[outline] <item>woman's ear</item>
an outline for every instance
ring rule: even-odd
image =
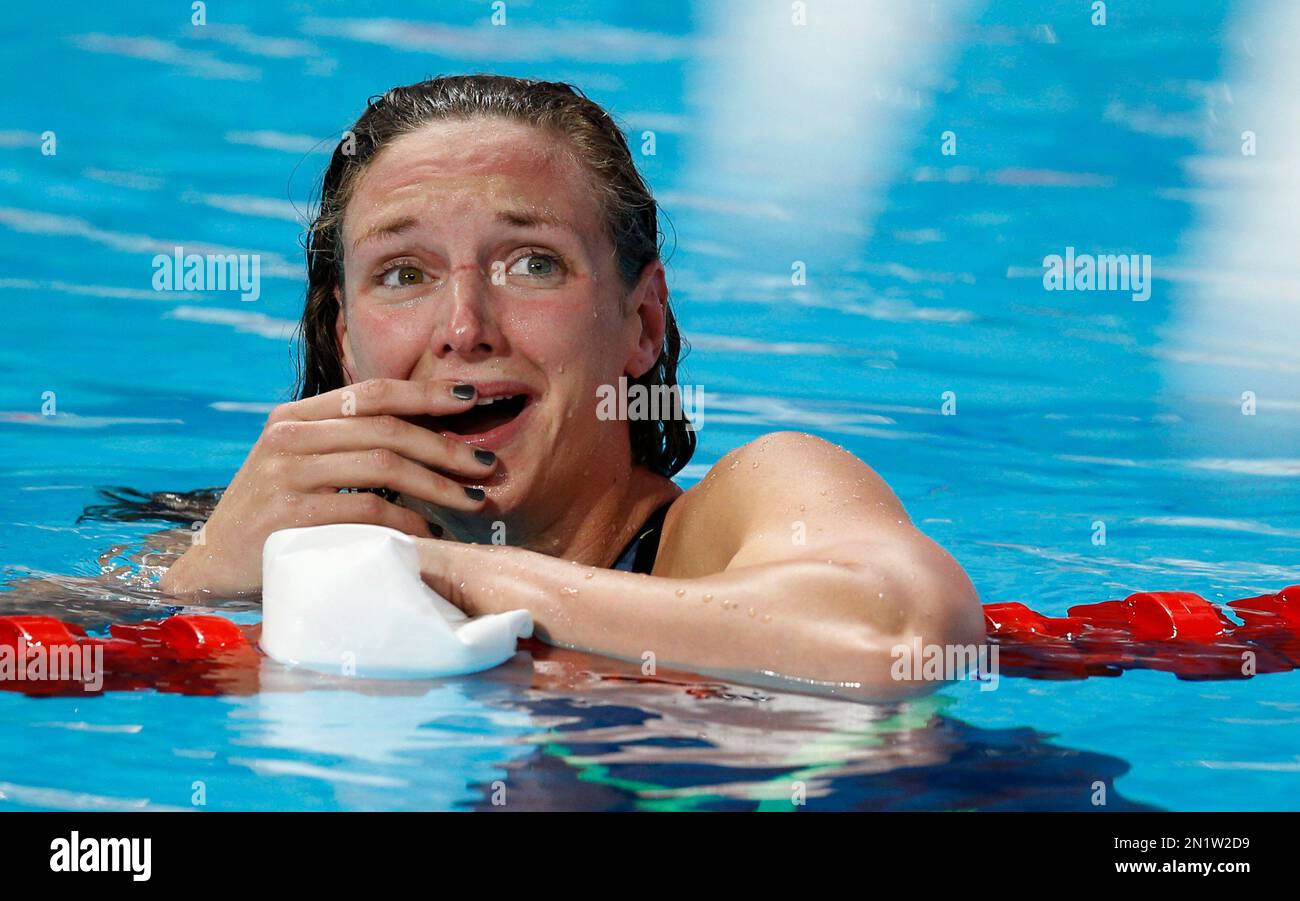
[[[653,367],[661,354],[666,327],[668,294],[664,266],[657,259],[645,265],[637,284],[630,296],[632,318],[636,324],[635,344],[625,366],[625,374],[638,379]]]
[[[336,286],[334,290],[334,294],[338,310],[335,324],[336,342],[343,370],[350,385],[356,383],[355,366],[348,337],[342,290]]]

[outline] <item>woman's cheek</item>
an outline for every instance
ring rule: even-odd
[[[572,358],[583,342],[574,340],[573,330],[574,326],[573,318],[569,311],[555,306],[545,307],[534,305],[528,308],[520,304],[518,309],[508,311],[498,319],[502,336],[513,354],[525,357],[535,365],[545,368]]]
[[[417,362],[428,338],[428,330],[420,323],[417,309],[401,309],[377,307],[363,307],[355,311],[349,326],[352,348],[360,369],[359,378],[405,378]]]
[[[532,347],[541,354],[556,360],[571,360],[588,358],[601,349],[606,348],[613,339],[611,316],[592,315],[597,306],[593,299],[585,296],[579,296],[560,303],[539,305],[516,322],[516,328],[527,334]]]

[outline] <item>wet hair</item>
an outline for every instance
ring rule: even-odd
[[[567,140],[568,147],[590,175],[598,193],[623,286],[628,292],[636,285],[645,266],[660,258],[657,204],[636,167],[623,134],[609,113],[570,84],[482,74],[436,78],[393,89],[369,101],[366,109],[334,151],[321,185],[319,211],[306,237],[307,295],[301,323],[295,398],[302,399],[345,386],[346,380],[335,331],[343,280],[342,224],[346,208],[360,177],[377,152],[397,138],[434,121],[494,117],[551,131]],[[629,421],[633,463],[670,477],[686,465],[695,450],[696,438],[683,417]],[[677,386],[677,369],[684,345],[671,307],[667,305],[664,341],[656,363],[644,375],[627,381],[657,392]]]

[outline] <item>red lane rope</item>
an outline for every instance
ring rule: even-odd
[[[1230,601],[1224,609],[1190,592],[1137,592],[1124,599],[1070,607],[1065,617],[1046,617],[1019,603],[988,604],[983,608],[990,640],[998,645],[1000,674],[1045,679],[1079,679],[1091,676],[1116,676],[1129,669],[1163,670],[1186,680],[1237,679],[1300,668],[1300,585],[1293,585],[1272,594]]]
[[[1189,592],[1139,592],[1124,599],[1070,607],[1065,617],[1047,617],[1018,602],[983,606],[989,642],[998,646],[998,674],[1043,679],[1081,679],[1093,676],[1117,676],[1130,669],[1158,669],[1188,680],[1239,679],[1300,668],[1300,584],[1271,594],[1231,601],[1223,608]],[[182,615],[130,625],[113,624],[108,638],[90,637],[82,627],[47,616],[0,616],[0,689],[42,695],[145,689],[192,694],[251,694],[259,690],[259,654],[256,648],[258,626],[244,627],[218,616]],[[83,668],[69,675],[72,657],[80,657]],[[92,659],[98,675],[84,671]]]
[[[47,616],[0,616],[0,689],[39,695],[68,695],[102,691],[147,689],[188,694],[252,694],[258,690],[259,660],[254,627],[242,627],[220,616],[177,615],[161,620],[128,625],[112,624],[109,638],[89,637],[82,627]]]

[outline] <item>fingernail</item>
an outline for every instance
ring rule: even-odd
[[[474,450],[474,457],[482,464],[489,466],[494,464],[496,460],[496,455],[489,451],[478,449]]]
[[[473,385],[465,384],[458,384],[451,387],[451,393],[457,398],[463,400],[473,399],[476,394],[476,390]]]
[[[480,501],[485,498],[485,492],[483,489],[474,487],[465,487],[464,492],[471,500]]]

